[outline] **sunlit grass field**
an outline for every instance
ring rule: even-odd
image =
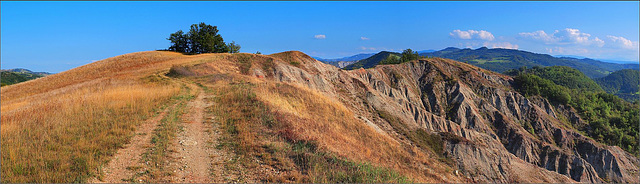
[[[157,74],[173,65],[192,61],[194,57],[187,57],[180,54],[168,52],[141,52],[111,58],[93,63],[55,75],[1,88],[1,135],[2,182],[86,182],[88,178],[98,173],[100,166],[108,161],[110,155],[127,143],[136,127],[147,118],[154,116],[161,106],[178,93],[180,87]]]

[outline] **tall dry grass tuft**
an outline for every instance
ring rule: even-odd
[[[180,87],[160,76],[173,65],[197,62],[203,58],[211,57],[211,55],[185,56],[178,53],[168,52],[140,52],[115,57],[99,61],[57,74],[22,83],[1,88],[1,137],[2,182],[86,182],[87,178],[98,173],[101,164],[105,164],[111,155],[128,141],[136,126],[151,116],[173,96],[177,94]]]
[[[114,57],[92,63],[60,73],[14,85],[2,87],[2,101],[17,100],[23,97],[27,97],[38,94],[51,92],[58,89],[64,88],[68,86],[77,85],[99,79],[110,78],[119,76],[123,77],[127,77],[138,75],[146,75],[150,74],[144,70],[157,70],[157,66],[169,61],[183,58],[179,53],[163,52],[141,52],[139,53],[132,53]]]
[[[385,134],[378,133],[374,129],[355,117],[353,113],[341,103],[318,92],[296,85],[277,83],[264,83],[257,86],[255,90],[259,100],[269,105],[278,116],[277,120],[291,127],[289,131],[300,139],[317,141],[319,148],[324,149],[341,157],[355,161],[369,163],[379,166],[391,168],[420,182],[444,182],[440,174],[452,169],[445,164],[441,163],[431,156],[415,147],[401,144]],[[425,170],[427,165],[432,168],[440,168],[442,171]],[[333,182],[321,180],[316,182]]]
[[[153,116],[161,105],[178,92],[179,88],[172,85],[146,84],[141,82],[121,81],[113,81],[106,83],[101,83],[48,96],[44,99],[34,99],[16,103],[2,104],[1,128],[2,176],[2,182],[86,182],[88,178],[98,173],[101,165],[107,162],[108,157],[114,154],[117,149],[122,147],[132,135],[135,127],[149,117]]]
[[[220,146],[236,153],[238,157],[233,160],[254,171],[275,170],[279,172],[256,173],[248,174],[256,176],[258,181],[271,182],[409,182],[408,176],[418,182],[435,182],[443,180],[433,174],[439,172],[424,169],[425,164],[433,164],[437,167],[446,167],[415,148],[411,148],[400,144],[389,137],[379,133],[356,118],[352,112],[341,103],[322,94],[303,87],[284,83],[266,81],[258,82],[242,82],[243,76],[229,75],[227,80],[201,80],[217,96],[213,111],[221,125],[223,136]]]

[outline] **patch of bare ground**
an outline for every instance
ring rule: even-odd
[[[189,83],[191,90],[196,90],[197,95],[195,99],[187,104],[188,113],[182,116],[182,130],[178,135],[175,146],[176,154],[175,167],[176,171],[174,182],[185,183],[201,183],[222,182],[221,180],[212,178],[210,172],[212,165],[212,157],[216,157],[215,149],[211,144],[211,125],[205,124],[204,115],[205,108],[211,105],[205,101],[205,94],[202,88]]]

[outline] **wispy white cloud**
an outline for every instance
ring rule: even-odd
[[[469,30],[465,31],[457,30],[453,30],[453,31],[449,33],[450,37],[458,39],[463,39],[467,40],[471,39],[484,40],[491,41],[495,39],[495,38],[492,33],[482,30],[479,31],[475,30]]]
[[[320,34],[319,35],[315,35],[314,38],[317,39],[326,39],[326,35]]]
[[[549,43],[547,44],[553,43],[557,41],[556,38],[553,37],[553,35],[554,34],[550,35],[545,32],[541,30],[537,31],[528,33],[524,32],[525,33],[519,33],[519,36],[530,39],[544,42],[545,43]]]
[[[361,40],[370,40],[370,38],[366,37],[360,37]]]
[[[590,34],[581,32],[578,29],[566,28],[562,30],[555,30],[553,34],[548,34],[544,31],[540,30],[533,32],[527,32],[519,33],[520,38],[532,40],[542,42],[546,44],[566,45],[570,44],[583,45],[591,45],[601,47],[606,43],[597,37],[592,39]]]
[[[458,47],[467,48],[477,48],[483,46],[490,48],[523,49],[530,51],[555,55],[576,55],[594,58],[625,60],[638,60],[640,51],[639,41],[630,40],[624,37],[609,35],[596,35],[583,32],[579,29],[571,28],[565,28],[547,32],[541,30],[530,32],[521,32],[514,35],[493,35],[492,33],[481,30],[469,30],[465,31],[459,30],[454,30],[449,33],[450,37],[456,39],[456,43]]]
[[[623,37],[619,37],[615,36],[607,35],[607,37],[611,42],[608,43],[608,46],[609,45],[616,48],[620,48],[632,50],[637,50],[638,48],[638,42],[634,42]]]

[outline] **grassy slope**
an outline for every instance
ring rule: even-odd
[[[174,65],[198,66],[186,71],[191,80],[198,80],[210,89],[208,93],[217,95],[220,108],[212,111],[224,124],[228,144],[237,144],[229,151],[240,152],[239,158],[246,158],[245,162],[258,181],[367,182],[444,182],[441,175],[448,167],[415,147],[399,144],[387,136],[377,133],[357,119],[340,102],[300,86],[290,85],[244,75],[252,68],[272,69],[275,58],[289,65],[304,68],[304,62],[299,62],[286,54],[277,54],[272,56],[243,54],[206,54],[187,56],[170,52],[140,52],[110,58],[61,73],[14,85],[2,87],[2,135],[2,182],[86,182],[87,178],[97,174],[101,165],[107,163],[111,155],[128,141],[137,126],[179,95],[180,86],[170,79],[163,76]],[[282,169],[281,175],[270,175],[257,166]],[[256,158],[263,162],[259,166],[247,164]],[[256,91],[248,94],[230,89],[238,89]],[[171,131],[156,133],[170,135]]]
[[[354,182],[397,182],[408,181],[402,176],[407,176],[410,180],[424,182],[441,182],[451,175],[452,170],[431,156],[415,147],[398,143],[386,135],[380,134],[356,118],[353,113],[337,100],[326,97],[322,94],[298,85],[272,81],[268,72],[266,78],[241,75],[256,68],[268,71],[274,67],[274,61],[282,61],[275,64],[293,67],[306,68],[311,59],[297,52],[288,52],[268,56],[260,55],[239,54],[224,60],[219,60],[194,66],[180,67],[175,70],[188,76],[199,77],[198,81],[213,91],[213,95],[217,97],[213,114],[221,124],[225,134],[222,147],[235,152],[238,157],[228,164],[230,168],[248,168],[246,176],[255,176],[254,180],[259,181]],[[280,172],[274,176],[273,172],[262,173],[250,173],[273,169]],[[239,181],[251,181],[250,177]]]
[[[86,182],[87,178],[97,173],[101,165],[107,162],[110,155],[127,142],[136,126],[153,115],[156,110],[178,92],[179,87],[155,74],[165,72],[171,65],[196,61],[198,57],[166,52],[141,52],[110,58],[61,73],[1,88],[2,112],[1,120],[2,182]]]

